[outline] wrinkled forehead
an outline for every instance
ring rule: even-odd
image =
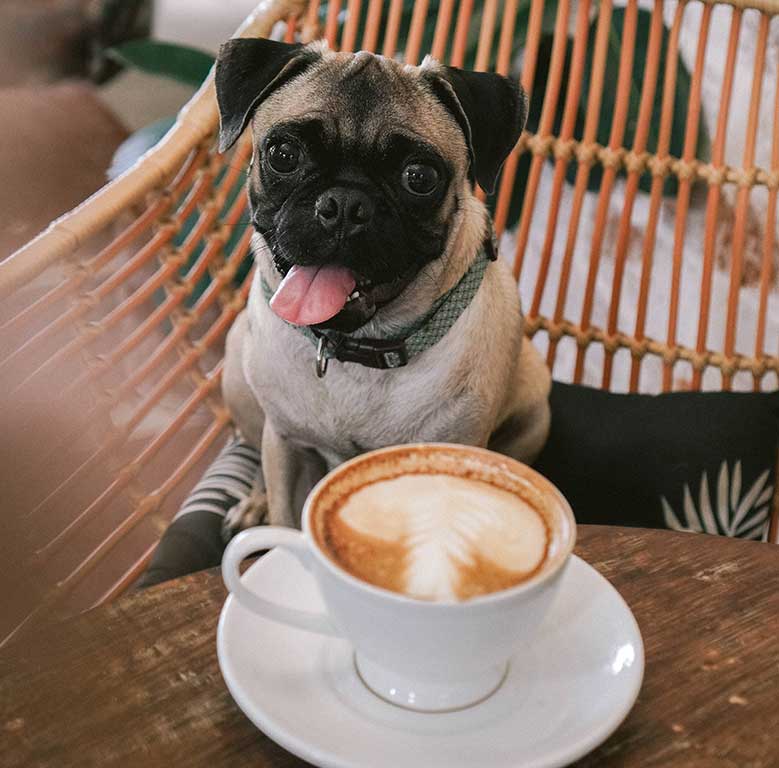
[[[317,64],[270,96],[257,112],[254,122],[255,136],[261,137],[278,123],[312,120],[320,121],[326,133],[341,144],[380,149],[395,132],[412,136],[432,147],[455,167],[461,167],[468,159],[465,140],[457,123],[435,97],[417,67],[407,67],[389,59],[365,52],[354,54],[327,53]]]

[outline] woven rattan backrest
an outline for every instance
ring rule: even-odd
[[[333,0],[327,6],[270,0],[249,18],[240,33],[310,40],[323,35],[334,49],[367,48],[417,64],[427,52],[448,63],[518,76],[537,113],[504,167],[496,197],[490,202],[504,258],[510,259],[520,287],[530,333],[559,378],[617,390],[776,389],[779,367],[776,217],[779,182],[779,20],[779,0],[729,4],[641,2],[619,7],[590,0],[417,0],[409,14],[403,0]],[[231,422],[219,393],[224,337],[249,293],[250,265],[244,177],[250,148],[245,136],[230,156],[219,156],[213,143],[218,121],[211,79],[184,110],[167,138],[128,172],[0,265],[0,398],[19,446],[2,475],[11,542],[35,532],[34,559],[10,555],[21,585],[0,637],[34,622],[58,605],[77,610],[119,594],[140,574],[175,507],[223,441]],[[676,97],[686,71],[684,101]],[[613,20],[619,16],[621,33],[615,38]]]

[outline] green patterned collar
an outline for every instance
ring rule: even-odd
[[[469,269],[457,284],[437,300],[428,312],[401,330],[391,339],[360,338],[337,331],[313,329],[307,326],[293,326],[317,346],[316,372],[320,378],[325,375],[329,359],[361,364],[367,367],[382,369],[392,369],[405,366],[412,358],[433,347],[446,335],[472,301],[481,285],[488,263],[496,258],[494,240],[490,237]],[[262,287],[266,301],[270,300],[273,292],[263,278]]]

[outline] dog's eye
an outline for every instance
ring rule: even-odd
[[[404,168],[402,175],[402,184],[405,189],[412,194],[421,196],[431,194],[436,188],[438,184],[439,175],[436,169],[430,165],[418,163],[411,163]]]
[[[268,161],[273,170],[281,174],[290,174],[296,170],[300,162],[301,153],[299,148],[294,144],[287,142],[279,142],[271,145],[268,150]]]

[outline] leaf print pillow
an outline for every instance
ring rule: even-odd
[[[770,511],[774,494],[774,487],[768,481],[771,474],[770,468],[765,470],[742,495],[741,490],[741,460],[735,463],[731,472],[726,461],[722,462],[716,486],[717,494],[712,506],[706,470],[702,474],[700,482],[700,494],[696,503],[692,496],[688,484],[684,485],[684,492],[682,524],[665,497],[661,497],[664,520],[667,527],[675,530],[691,532],[702,532],[732,536],[740,536],[750,539],[766,538]]]
[[[551,393],[552,425],[549,439],[535,467],[559,487],[571,503],[577,522],[662,528],[766,540],[776,491],[777,452],[779,443],[779,393],[680,392],[658,395],[614,394],[595,389],[555,382]]]

